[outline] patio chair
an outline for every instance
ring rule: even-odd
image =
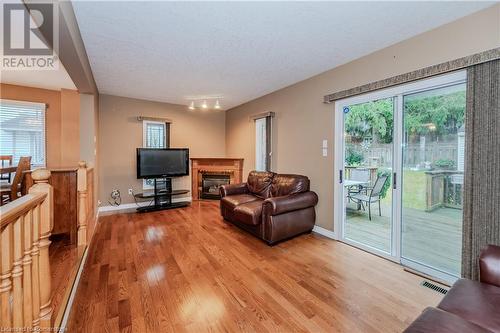
[[[370,179],[370,170],[366,168],[355,168],[350,171],[350,175],[349,180],[353,180],[358,181],[365,182],[369,185]],[[359,185],[354,187],[349,188],[349,193],[355,194],[356,193],[362,192],[365,186]]]
[[[349,180],[353,180],[357,181],[366,182],[367,185],[370,183],[370,170],[366,168],[355,168],[350,170],[350,173]],[[348,189],[348,197],[350,200],[350,196],[360,193],[364,192],[366,195],[366,188],[368,187],[365,185],[357,185],[353,186],[349,186]]]
[[[382,175],[377,178],[373,187],[371,188],[365,188],[367,192],[370,191],[369,194],[357,193],[349,195],[349,199],[358,204],[358,210],[361,206],[365,210],[365,203],[368,207],[369,219],[371,222],[371,204],[378,202],[379,212],[379,216],[381,216],[381,206],[380,202],[381,200],[380,195],[384,186],[388,179],[388,175]]]

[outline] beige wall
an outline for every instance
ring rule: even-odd
[[[122,203],[133,203],[133,198],[128,193],[128,189],[132,188],[137,192],[142,192],[142,181],[136,178],[136,148],[141,147],[143,143],[142,130],[142,122],[137,120],[138,115],[171,119],[170,132],[170,147],[186,147],[190,149],[190,157],[225,157],[225,117],[224,112],[215,112],[189,111],[185,106],[107,95],[99,95],[99,163],[100,185],[99,198],[102,202],[102,206],[108,205],[109,193],[115,188],[120,190],[122,197]],[[174,178],[173,189],[190,189],[191,185],[190,177]]]
[[[80,126],[79,130],[80,136],[80,159],[87,162],[88,166],[94,166],[96,158],[95,153],[97,148],[96,145],[97,136],[96,126],[97,110],[95,109],[94,96],[87,94],[80,94]]]
[[[46,161],[47,167],[52,168],[72,166],[76,166],[79,159],[80,148],[79,145],[79,121],[80,105],[79,94],[77,91],[64,89],[60,91],[6,84],[0,84],[0,98],[23,101],[46,103],[48,106],[46,112]]]
[[[375,81],[494,48],[500,47],[500,4],[480,12],[422,34],[316,76],[237,107],[226,112],[226,157],[243,157],[245,161],[244,172],[248,173],[255,165],[254,151],[255,147],[253,122],[248,117],[253,114],[272,111],[276,113],[274,138],[275,142],[273,170],[277,172],[306,174],[310,177],[312,189],[318,193],[320,199],[317,209],[317,224],[322,227],[333,230],[333,158],[334,104],[326,105],[322,103],[324,95]],[[322,139],[327,139],[329,144],[328,157],[322,157]]]
[[[80,94],[76,91],[73,90],[61,89],[61,138],[60,143],[61,161],[61,165],[70,167],[78,165],[80,158]]]

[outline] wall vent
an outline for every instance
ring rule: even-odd
[[[443,294],[446,294],[448,290],[437,285],[431,282],[427,281],[423,280],[425,281],[422,281],[421,285],[425,287],[433,290]]]

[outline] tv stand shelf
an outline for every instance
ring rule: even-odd
[[[173,196],[178,195],[185,194],[189,193],[189,190],[173,190],[170,192],[168,192],[164,190],[158,192],[159,195],[169,195]],[[139,199],[147,199],[154,198],[155,196],[155,192],[153,191],[147,191],[149,192],[136,193],[134,196]]]
[[[191,203],[187,201],[181,202],[172,202],[172,197],[178,195],[185,194],[189,193],[189,190],[172,190],[171,179],[169,178],[163,178],[161,182],[158,182],[157,179],[154,179],[154,191],[143,192],[135,194],[134,197],[138,199],[153,199],[150,205],[137,208],[137,212],[144,212],[153,211],[176,208],[188,206]]]

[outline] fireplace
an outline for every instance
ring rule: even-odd
[[[227,184],[238,184],[242,182],[243,159],[233,158],[191,158],[192,194],[193,200],[208,199],[220,199],[219,190],[219,186]]]
[[[202,174],[202,186],[201,199],[220,199],[219,187],[222,185],[226,185],[230,183],[230,176],[226,174]]]

